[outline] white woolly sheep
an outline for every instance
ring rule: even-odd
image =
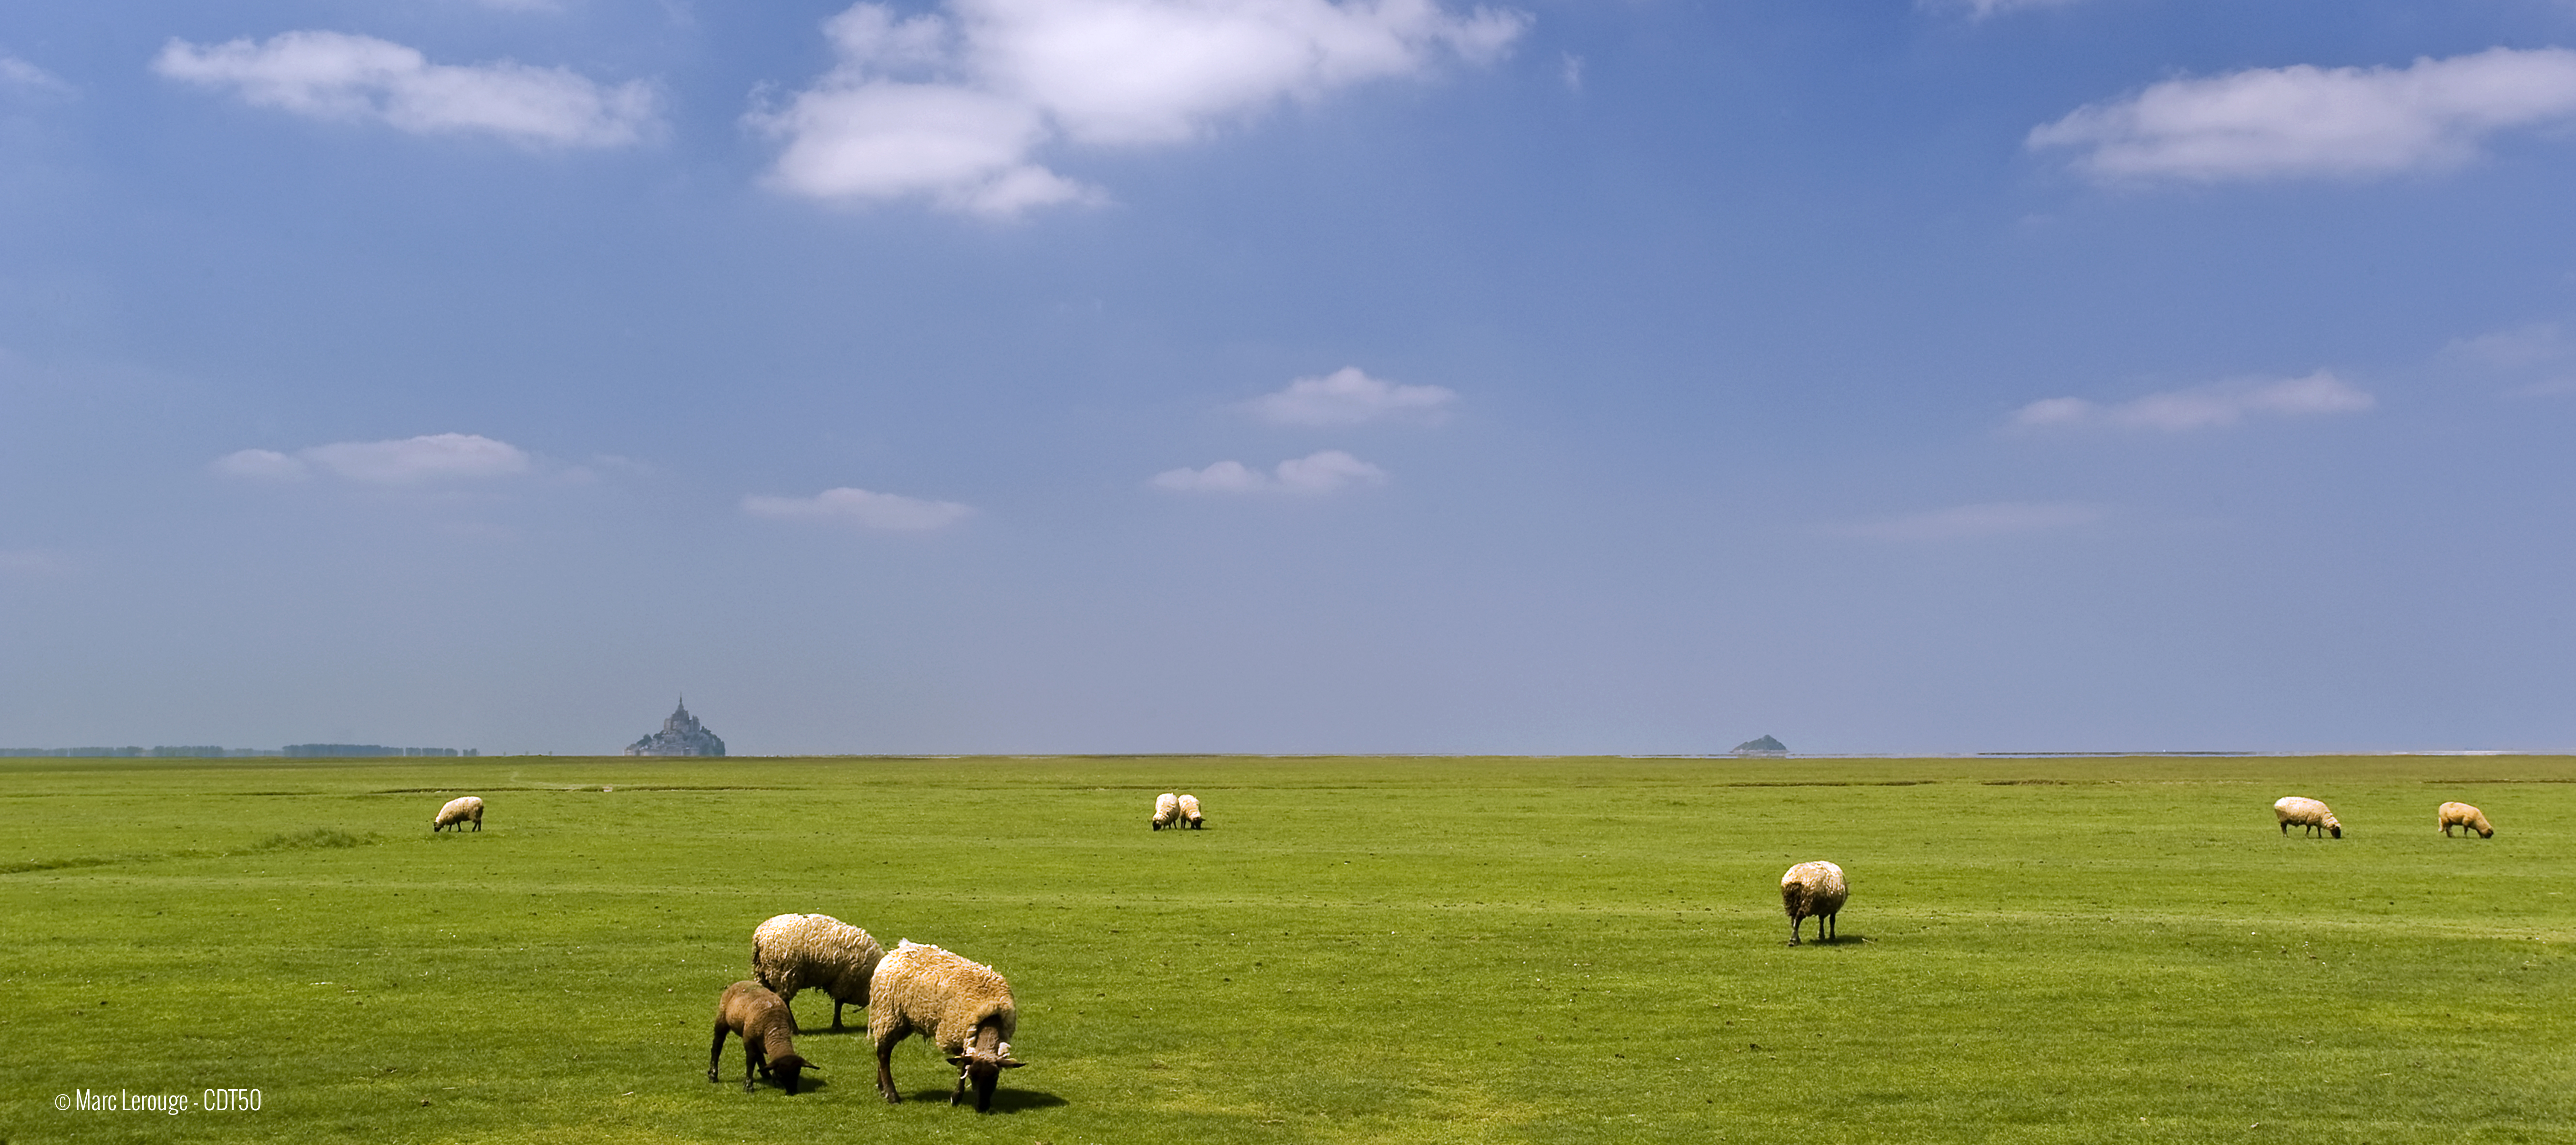
[[[1174,824],[1179,814],[1179,806],[1178,797],[1171,793],[1163,793],[1156,798],[1154,812],[1149,824],[1151,829],[1157,831]]]
[[[2280,799],[2274,805],[2281,832],[2285,835],[2289,826],[2298,825],[2307,829],[2304,833],[2312,836],[2322,829],[2338,839],[2342,836],[2341,825],[2325,803],[2311,798],[2292,796]]]
[[[805,988],[819,989],[835,1001],[832,1029],[843,1029],[843,1006],[868,1006],[870,979],[884,951],[866,931],[823,914],[781,914],[761,923],[753,936],[752,963],[756,978],[791,1007],[796,995]]]
[[[1785,872],[1781,882],[1782,900],[1792,925],[1791,946],[1800,944],[1802,919],[1813,916],[1819,920],[1818,941],[1830,941],[1838,931],[1836,925],[1838,913],[1849,897],[1843,870],[1830,861],[1811,861],[1794,865]]]
[[[1009,983],[993,969],[937,947],[903,941],[879,963],[871,988],[869,1032],[877,1058],[877,1080],[882,1095],[890,1104],[902,1101],[891,1076],[890,1060],[895,1044],[918,1032],[960,1072],[950,1104],[959,1105],[970,1082],[974,1086],[976,1111],[988,1112],[999,1071],[1028,1064],[1012,1059],[1009,1041],[1016,1029],[1016,1009]]]
[[[1184,793],[1177,796],[1180,824],[1194,830],[1204,828],[1204,821],[1199,801],[1194,795]]]
[[[754,1073],[775,1079],[790,1097],[797,1093],[804,1070],[819,1068],[796,1054],[792,1040],[797,1031],[792,1011],[776,994],[754,981],[744,980],[728,986],[722,995],[713,1028],[708,1081],[718,1081],[721,1051],[728,1033],[740,1035],[745,1053],[744,1091],[754,1091]]]
[[[480,832],[485,804],[478,796],[464,796],[447,802],[435,816],[433,822],[433,834],[451,825],[461,832],[468,821],[473,823],[475,831]]]
[[[2491,838],[2495,831],[2480,809],[2460,802],[2444,802],[2437,809],[2437,823],[2444,835],[2450,838],[2454,825],[2476,832],[2480,838]]]

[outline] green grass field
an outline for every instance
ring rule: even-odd
[[[929,760],[9,761],[0,765],[0,1132],[7,1142],[229,1140],[1125,1142],[2562,1141],[2576,1137],[2576,759],[2376,758],[1811,760],[1058,758]],[[720,1085],[703,1077],[715,997],[747,972],[752,927],[785,911],[830,912],[880,937],[934,942],[998,967],[1018,992],[1020,1057],[988,1117],[945,1104],[951,1072],[916,1039],[895,1055],[905,1105],[880,1101],[863,1033],[828,1033],[829,1000],[801,997],[808,1092],[741,1091],[737,1042]],[[1789,863],[1837,860],[1853,884],[1837,944],[1789,947],[1776,882]],[[258,1112],[57,1112],[57,1093],[184,1092],[257,1087]],[[2284,793],[2327,799],[2348,828],[2340,842],[2280,836],[2268,805]],[[1208,831],[1149,833],[1151,797],[1174,789],[1203,797]],[[2441,838],[2432,809],[2448,798],[2482,805],[2499,827],[2492,841]],[[463,792],[490,803],[482,833],[431,836],[431,812]]]

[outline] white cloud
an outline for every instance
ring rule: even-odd
[[[262,449],[244,449],[217,459],[212,465],[213,470],[224,476],[256,480],[300,480],[309,474],[305,463],[284,453]]]
[[[1425,74],[1444,55],[1480,63],[1500,56],[1528,24],[1527,15],[1481,8],[1455,15],[1430,0],[947,0],[937,12],[899,20],[884,4],[858,3],[824,25],[840,59],[836,68],[778,110],[754,112],[748,122],[785,142],[769,180],[786,192],[824,199],[926,198],[947,208],[1006,218],[1035,206],[1100,199],[1099,191],[1057,175],[1036,161],[1036,152],[1056,141],[1101,147],[1183,143],[1286,98],[1315,96],[1364,81]]]
[[[2107,516],[2099,506],[2069,502],[1996,502],[1963,505],[1867,522],[1829,526],[1822,530],[1829,535],[1887,541],[1938,541],[1974,539],[2061,530],[2092,524]]]
[[[72,86],[44,69],[22,59],[12,56],[0,55],[0,87],[56,95],[69,94],[74,90]]]
[[[2527,50],[2496,48],[2446,59],[2419,58],[2408,68],[2321,68],[2303,65],[2161,82],[2127,99],[2087,106],[2030,132],[2027,146],[2084,148],[2074,166],[2104,181],[2171,179],[2201,183],[2283,177],[2369,177],[2458,165],[2476,156],[2482,139],[2501,130],[2576,118],[2576,52],[2558,48]]]
[[[1322,450],[1306,457],[1283,461],[1266,474],[1231,460],[1217,462],[1200,469],[1179,468],[1163,472],[1152,479],[1151,484],[1159,488],[1183,492],[1232,494],[1253,493],[1327,494],[1358,485],[1384,484],[1388,477],[1383,469],[1340,450]]]
[[[889,531],[921,531],[939,529],[965,519],[976,511],[961,503],[925,500],[849,487],[831,488],[811,497],[745,496],[741,508],[753,516],[781,519],[836,522]]]
[[[2566,377],[2571,357],[2576,357],[2576,345],[2571,345],[2560,323],[2550,321],[2453,340],[2441,351],[2444,358],[2476,367],[2479,372],[2518,375],[2528,380],[2503,392],[2506,396],[2518,398],[2553,397],[2576,391],[2576,377]]]
[[[249,104],[325,120],[381,123],[412,133],[487,133],[532,146],[603,147],[636,143],[655,123],[653,95],[641,81],[608,87],[565,68],[540,68],[506,60],[469,66],[433,64],[414,48],[372,37],[325,31],[292,31],[257,44],[246,38],[202,46],[174,39],[154,58],[152,70],[170,79],[233,92]]]
[[[1283,425],[1320,426],[1350,425],[1388,419],[1407,419],[1436,423],[1444,419],[1458,395],[1450,389],[1431,385],[1396,385],[1368,376],[1356,367],[1346,367],[1324,376],[1297,379],[1284,389],[1253,400],[1249,407],[1264,420]]]
[[[2482,365],[2509,370],[2526,368],[2562,361],[2568,356],[2569,347],[2558,322],[2543,322],[2508,330],[2497,331],[2475,337],[2454,339],[2443,349],[2446,356],[2468,359]]]
[[[1966,0],[1964,6],[1972,17],[1980,20],[2005,13],[2068,6],[2080,0]],[[1926,8],[1937,5],[1926,3]]]
[[[299,480],[317,470],[351,480],[375,484],[406,485],[446,479],[477,479],[517,475],[531,469],[530,455],[510,444],[478,435],[448,433],[403,439],[335,443],[307,448],[291,454],[262,449],[247,449],[223,456],[211,464],[214,471],[224,476],[254,480]]]
[[[2075,397],[2046,398],[2021,407],[2011,418],[2012,428],[2039,430],[2102,426],[2172,432],[2231,427],[2254,415],[2293,417],[2365,412],[2376,405],[2374,397],[2322,369],[2305,377],[2271,381],[2240,381],[2150,394],[2127,402],[2107,405]]]

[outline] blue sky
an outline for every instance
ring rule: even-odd
[[[2099,1],[1839,5],[1271,0],[968,0],[889,4],[439,0],[405,6],[314,2],[10,6],[0,19],[0,745],[366,742],[606,752],[655,727],[678,691],[739,752],[1706,752],[1769,732],[1801,751],[2575,748],[2570,436],[2576,412],[2576,5]]]

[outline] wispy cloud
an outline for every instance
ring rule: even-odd
[[[2559,322],[2536,323],[2471,337],[2453,339],[2443,350],[2445,356],[2469,361],[2487,367],[2510,370],[2522,369],[2565,361],[2570,349]]]
[[[974,514],[972,506],[954,502],[926,500],[850,487],[835,487],[810,497],[746,496],[742,502],[743,511],[756,517],[836,523],[886,531],[925,531],[943,528],[961,521]]]
[[[1365,81],[1425,74],[1445,55],[1478,62],[1500,56],[1529,22],[1524,14],[1479,8],[1460,15],[1427,0],[946,0],[936,11],[902,18],[886,4],[858,3],[825,24],[839,61],[833,70],[777,108],[755,111],[747,122],[784,144],[769,179],[781,191],[819,199],[856,201],[921,198],[953,210],[1006,218],[1039,206],[1097,200],[1101,192],[1048,170],[1036,156],[1052,143],[1129,148],[1183,143],[1290,97],[1311,97]]]
[[[1267,474],[1231,460],[1220,461],[1199,469],[1179,468],[1160,473],[1150,481],[1155,487],[1182,492],[1216,494],[1257,494],[1276,493],[1314,495],[1327,494],[1358,486],[1383,484],[1388,480],[1385,470],[1341,450],[1323,450],[1305,457],[1283,461]]]
[[[297,481],[318,473],[371,484],[408,485],[455,479],[479,479],[512,476],[531,470],[529,454],[505,442],[477,435],[449,433],[401,439],[335,443],[301,449],[291,454],[267,449],[246,449],[223,456],[211,464],[214,471],[224,476],[253,481]]]
[[[1940,541],[1988,538],[2064,530],[2094,524],[2108,515],[2100,506],[2073,502],[1994,502],[1969,504],[1868,521],[1828,525],[1819,530],[1828,535],[1882,541]]]
[[[1963,0],[1959,3],[1948,0],[1919,0],[1918,6],[1924,8],[1945,8],[1966,11],[1969,16],[1979,20],[2014,12],[2069,6],[2081,0]]]
[[[40,67],[17,57],[0,54],[0,90],[12,90],[57,95],[69,94],[74,91],[72,85]]]
[[[46,576],[67,574],[77,570],[77,564],[63,553],[42,549],[0,549],[0,575]]]
[[[2475,158],[2485,137],[2500,131],[2576,119],[2576,52],[2558,48],[2523,50],[2500,48],[2444,59],[2420,58],[2406,68],[2329,68],[2301,65],[2164,81],[2128,98],[2086,106],[2028,133],[2029,148],[2081,148],[2074,167],[2104,182],[2169,180],[2206,183],[2291,177],[2370,177],[2453,166]]]
[[[2452,340],[2443,350],[2442,358],[2472,367],[2476,373],[2521,378],[2521,383],[2503,391],[2508,396],[2518,398],[2554,397],[2576,391],[2576,361],[2576,344],[2570,344],[2560,323],[2549,321]]]
[[[1248,405],[1255,414],[1274,424],[1304,426],[1344,426],[1384,420],[1410,420],[1436,424],[1446,418],[1458,395],[1454,391],[1436,385],[1399,385],[1370,377],[1356,367],[1346,367],[1325,376],[1297,379],[1285,388],[1252,400]]]
[[[2305,377],[2272,381],[2246,380],[2149,394],[2126,402],[2104,404],[2077,397],[2059,397],[2032,402],[2016,411],[2009,425],[2019,430],[2048,430],[2096,427],[2173,432],[2227,428],[2257,416],[2301,417],[2364,412],[2374,407],[2376,398],[2322,369]]]
[[[652,91],[640,81],[610,87],[567,69],[536,67],[507,60],[473,65],[433,64],[414,48],[373,37],[318,30],[285,32],[261,43],[245,38],[205,46],[172,39],[153,61],[152,70],[169,79],[230,92],[250,104],[323,120],[379,123],[414,134],[480,133],[534,146],[609,147],[639,142],[656,124]]]

